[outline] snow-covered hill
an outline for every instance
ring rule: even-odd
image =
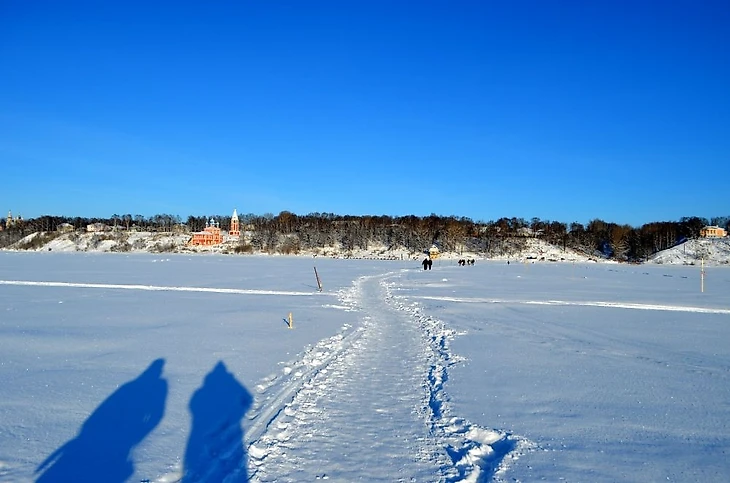
[[[224,243],[210,247],[199,247],[187,245],[191,235],[180,233],[123,232],[89,233],[72,233],[38,232],[27,236],[9,247],[10,250],[69,252],[81,251],[86,252],[123,252],[138,253],[142,252],[201,253],[235,253],[240,250],[239,239],[224,239]],[[345,250],[336,245],[313,250],[302,250],[297,253],[304,256],[321,256],[331,258],[350,258],[361,259],[420,260],[423,256],[423,252],[415,252],[402,247],[392,248],[380,244],[372,243],[365,249]],[[570,261],[596,261],[583,254],[551,245],[539,239],[528,238],[523,241],[523,248],[516,252],[510,252],[493,258],[514,261],[543,261],[547,262]],[[451,252],[447,251],[440,254],[440,258],[449,260],[464,259],[484,259],[483,254],[467,251]]]
[[[27,236],[10,246],[10,250],[72,252],[80,251],[87,252],[178,252],[184,251],[190,238],[188,234],[171,233],[125,232],[79,233],[36,232]]]
[[[160,233],[144,232],[70,233],[38,232],[30,235],[10,246],[10,250],[50,251],[73,252],[77,251],[90,252],[215,253],[228,254],[240,252],[239,239],[227,239],[220,245],[209,247],[198,247],[187,245],[191,235],[183,233]],[[720,239],[706,239],[690,240],[654,255],[646,262],[657,264],[692,265],[703,263],[710,265],[730,265],[730,237]],[[496,256],[491,259],[519,262],[594,262],[607,261],[599,257],[592,257],[568,248],[558,247],[536,238],[526,238],[519,251]],[[314,250],[302,250],[296,254],[304,256],[321,256],[331,258],[418,260],[423,257],[423,253],[410,251],[402,247],[391,249],[383,245],[372,244],[366,249],[345,250],[338,246],[331,246]],[[467,259],[485,259],[483,254],[468,251],[450,252],[440,253],[440,258],[448,260]]]
[[[697,265],[701,264],[704,259],[704,264],[717,265],[726,265],[730,264],[730,237],[723,237],[725,238],[713,239],[706,238],[689,240],[672,248],[659,252],[651,257],[648,261],[649,263],[662,264]]]

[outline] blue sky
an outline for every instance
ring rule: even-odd
[[[637,226],[647,222],[730,215],[730,126],[730,7],[726,2],[694,1],[526,2],[360,1],[102,2],[2,0],[0,12],[0,208],[30,218],[46,214],[91,217],[125,213],[195,215],[238,213],[323,212],[357,215],[455,215],[485,221],[507,216],[585,223],[594,218]]]

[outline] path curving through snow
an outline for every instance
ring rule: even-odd
[[[361,325],[357,329],[343,328],[342,334],[321,341],[305,353],[302,358],[286,366],[280,375],[270,377],[257,386],[257,404],[251,412],[248,431],[249,474],[255,482],[289,482],[325,479],[335,481],[501,481],[510,461],[534,445],[516,436],[477,426],[451,413],[445,389],[449,366],[458,359],[449,351],[449,341],[453,334],[444,324],[423,314],[417,305],[407,304],[390,292],[396,273],[357,279],[350,290],[340,293],[341,303],[360,314]]]

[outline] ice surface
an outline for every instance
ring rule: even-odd
[[[73,477],[74,481],[238,481],[351,481],[359,476],[374,481],[699,481],[730,481],[730,298],[730,269],[707,268],[704,293],[700,292],[699,267],[481,262],[464,268],[444,259],[425,272],[416,261],[379,261],[286,257],[2,252],[0,256],[0,481],[27,481]],[[324,282],[324,292],[318,292],[313,265]],[[289,312],[295,328],[286,327]]]

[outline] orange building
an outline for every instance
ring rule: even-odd
[[[188,243],[189,245],[200,246],[211,246],[221,244],[223,240],[220,228],[218,223],[212,218],[206,222],[206,226],[204,230],[193,234],[192,238]]]

